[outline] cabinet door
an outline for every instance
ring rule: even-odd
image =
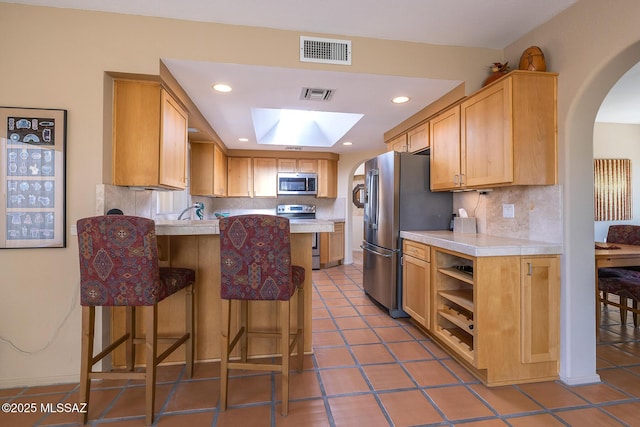
[[[275,198],[277,195],[277,162],[275,158],[253,158],[253,197],[271,197]]]
[[[330,260],[336,262],[341,262],[344,258],[344,222],[335,222],[334,225],[334,231],[330,237]]]
[[[251,162],[251,158],[237,157],[229,157],[227,160],[228,167],[227,182],[228,197],[253,197],[252,186],[253,180]]]
[[[428,302],[430,291],[430,263],[423,259],[420,259],[413,256],[407,255],[405,250],[402,260],[403,282],[402,280],[403,292],[403,310],[409,314],[414,320],[428,329],[430,329],[430,311]]]
[[[175,188],[186,188],[186,161],[187,139],[187,129],[188,117],[187,113],[176,100],[174,100],[165,90],[161,90],[161,108],[162,112],[160,150],[159,184],[162,185]]]
[[[278,165],[278,172],[296,172],[297,170],[297,164],[296,159],[283,158],[279,158],[277,161]]]
[[[322,198],[337,198],[337,161],[326,159],[318,159],[318,190],[317,197]]]
[[[306,173],[317,173],[318,169],[318,161],[315,159],[297,159],[297,172]]]
[[[227,156],[218,145],[214,145],[213,162],[213,195],[220,197],[223,197],[227,195]]]
[[[431,119],[430,124],[431,145],[430,160],[430,186],[432,190],[445,190],[458,188],[461,184],[460,167],[460,106],[455,106]]]
[[[558,360],[559,354],[559,303],[560,299],[558,257],[531,257],[521,259],[521,325],[522,331],[521,340],[521,358],[523,363],[530,363],[552,361]]]
[[[412,153],[422,151],[429,148],[429,123],[427,122],[407,132],[407,141],[408,151]]]
[[[470,97],[461,104],[461,138],[463,186],[482,186],[509,183],[513,181],[513,146],[511,134],[512,125],[511,92],[511,79],[506,79],[475,95]]]
[[[407,138],[407,134],[403,134],[388,142],[387,147],[387,151],[391,151],[406,152],[408,151]]]
[[[190,151],[190,194],[194,196],[212,196],[214,191],[213,179],[214,169],[214,150],[215,144],[209,143],[192,143]]]

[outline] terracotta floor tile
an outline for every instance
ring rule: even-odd
[[[473,427],[502,427],[510,425],[505,422],[505,421],[495,418],[497,419],[479,420],[481,421],[466,422],[462,424],[455,424],[456,426]]]
[[[478,383],[479,381],[467,370],[458,362],[452,359],[448,359],[444,360],[440,360],[449,370],[453,372],[454,375],[458,378],[464,383]]]
[[[406,362],[403,365],[420,387],[430,387],[443,385],[458,384],[459,380],[437,361],[432,360],[430,361]]]
[[[617,366],[621,366],[637,364],[638,359],[634,356],[613,346],[597,346],[597,352],[596,350],[597,357],[612,363]]]
[[[344,295],[341,291],[334,289],[330,289],[332,290],[325,290],[319,291],[319,294],[324,298],[326,303],[327,298],[328,299],[340,299],[345,300]]]
[[[29,396],[39,394],[44,394],[61,393],[70,392],[78,387],[78,383],[64,383],[66,384],[61,384],[46,386],[41,386],[29,387],[24,391],[23,396]]]
[[[519,386],[522,391],[532,398],[532,399],[546,408],[563,408],[581,405],[585,405],[587,402],[570,391],[558,383],[554,382],[540,382],[542,383],[523,384]]]
[[[615,387],[635,397],[640,397],[640,377],[622,368],[618,368],[616,369],[607,369],[598,372],[602,380]]]
[[[351,293],[350,293],[346,295],[348,299],[353,305],[357,306],[370,305],[371,303],[370,299],[366,296],[362,295],[362,291],[358,291],[360,292],[353,292],[354,294],[356,293],[359,295],[351,295]]]
[[[351,307],[352,305],[349,300],[348,300],[344,298],[334,298],[332,299],[326,299],[324,300],[325,304],[330,310],[335,307]]]
[[[217,378],[216,380],[207,380],[184,382],[179,383],[173,392],[167,404],[165,411],[169,412],[187,410],[212,408],[216,407],[219,398],[220,386],[220,382]]]
[[[541,407],[513,386],[493,387],[489,387],[479,384],[469,386],[479,395],[500,415],[505,415],[537,411],[542,409]]]
[[[514,418],[509,418],[508,421],[512,427],[565,427],[567,426],[552,415],[548,414],[537,414],[535,415],[528,415],[520,417]]]
[[[369,315],[363,316],[363,319],[372,327],[398,326],[398,322],[396,320],[385,314],[376,314],[374,315]]]
[[[418,342],[412,341],[407,342],[389,343],[388,346],[391,351],[400,361],[421,360],[428,360],[433,359],[432,355]]]
[[[312,326],[313,332],[312,330],[313,333],[323,331],[335,331],[338,329],[336,325],[332,319],[328,318],[324,319],[315,319]]]
[[[627,399],[628,396],[603,383],[596,384],[592,384],[572,387],[571,390],[579,395],[583,398],[592,403],[598,403],[609,402]]]
[[[298,427],[302,426],[309,427],[325,427],[329,425],[328,415],[325,407],[325,403],[323,399],[314,399],[289,403],[289,413],[285,418],[281,414],[281,407],[277,404],[276,411],[276,427]]]
[[[90,392],[89,399],[88,415],[90,420],[97,419],[102,416],[107,408],[122,391],[122,388],[96,389],[92,388]],[[79,403],[79,392],[76,391],[67,396],[64,402],[73,403]]]
[[[379,394],[379,397],[383,404],[392,421],[394,426],[409,426],[440,423],[444,420],[420,390],[411,390],[409,391],[403,391]]]
[[[145,386],[137,386],[125,388],[123,393],[118,396],[113,405],[103,417],[106,418],[115,418],[135,416],[145,416]],[[172,388],[172,384],[165,385],[156,385],[155,408],[156,414],[163,406]],[[89,400],[93,401],[93,395]],[[91,415],[91,407],[90,409],[90,417]]]
[[[231,408],[218,413],[218,418],[216,423],[216,427],[236,427],[240,426],[253,427],[271,427],[271,405],[261,405],[259,406],[255,406],[236,408]]]
[[[289,374],[289,385],[290,401],[296,399],[306,399],[310,398],[321,397],[322,393],[316,371],[307,371],[300,373],[294,371]],[[282,384],[281,375],[277,374],[274,379],[276,387],[276,398],[281,401],[281,392]]]
[[[335,331],[330,331],[328,332],[321,332],[313,333],[312,340],[312,345],[315,347],[345,345],[345,343],[341,336],[339,332]]]
[[[318,348],[315,352],[316,360],[319,368],[326,368],[342,366],[354,366],[355,362],[348,348],[346,347],[328,347],[326,348]]]
[[[236,405],[242,405],[252,403],[259,403],[270,402],[272,399],[271,385],[272,375],[270,374],[245,377],[229,378],[229,386],[227,401],[229,406]]]
[[[381,365],[372,365],[364,366],[363,369],[375,391],[384,390],[411,388],[415,388],[416,386],[412,380],[404,371],[400,365],[396,364],[385,364]]]
[[[354,308],[350,306],[346,307],[329,307],[329,311],[333,317],[341,317],[356,316],[358,315],[358,311]]]
[[[415,339],[401,327],[379,327],[374,329],[375,332],[380,338],[383,342],[392,342],[407,341]]]
[[[357,309],[360,314],[365,315],[388,315],[388,312],[386,312],[382,309],[379,307],[375,305],[364,305],[362,306],[357,306]]]
[[[329,403],[336,427],[372,426],[387,426],[388,422],[378,403],[373,395],[359,395],[357,396],[351,396],[332,398],[329,399]]]
[[[450,387],[435,388],[425,390],[437,406],[447,418],[452,421],[483,417],[489,417],[494,415],[492,411],[474,395],[467,389],[463,386],[452,386]]]
[[[640,427],[640,402],[635,402],[633,403],[627,403],[612,405],[605,406],[602,408],[604,411],[609,413],[633,427]]]
[[[315,319],[321,319],[330,318],[330,315],[328,310],[324,306],[320,307],[316,308],[316,307],[312,308],[312,318],[315,322]]]
[[[355,345],[362,344],[377,343],[381,341],[376,334],[370,329],[352,329],[350,330],[343,330],[342,333],[346,341],[350,345]]]
[[[208,426],[212,425],[215,414],[214,410],[213,411],[200,412],[183,414],[177,414],[163,415],[159,420],[157,426],[160,427],[165,427],[204,426]]]
[[[24,392],[29,390],[29,388],[27,387],[18,387],[16,388],[0,389],[0,398],[17,396]]]
[[[362,345],[351,346],[351,349],[355,356],[359,364],[364,365],[380,363],[387,363],[396,361],[383,344],[366,344]]]
[[[421,343],[436,359],[451,359],[451,356],[444,351],[441,347],[429,339],[425,340],[422,340]]]
[[[370,391],[370,389],[360,371],[358,368],[341,368],[337,369],[321,370],[320,373],[325,391],[328,396],[350,393]]]
[[[340,330],[353,329],[357,329],[368,328],[368,326],[361,316],[355,316],[353,317],[343,317],[335,318],[335,322]]]
[[[556,412],[556,416],[557,416],[572,426],[587,426],[610,427],[620,427],[625,425],[616,420],[612,417],[596,408],[588,408],[584,409],[579,409],[566,411]]]
[[[203,362],[194,364],[193,379],[218,378],[219,378],[220,374],[220,362]]]
[[[37,421],[48,414],[41,412],[42,405],[50,404],[54,405],[59,402],[64,398],[65,394],[49,394],[47,395],[38,395],[25,397],[21,396],[14,399],[4,398],[0,399],[0,403],[9,402],[16,405],[6,413],[4,409],[0,414],[0,425],[7,426],[26,427],[36,425]],[[78,415],[70,421],[79,421],[79,415]],[[21,405],[20,410],[17,405]],[[26,408],[22,405],[27,405]]]

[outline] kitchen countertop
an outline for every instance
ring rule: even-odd
[[[156,235],[215,235],[219,234],[219,219],[211,219],[209,220],[156,220]],[[291,233],[303,233],[330,232],[334,231],[334,221],[315,219],[290,219],[290,229]]]
[[[562,253],[562,244],[556,243],[517,239],[481,234],[454,233],[450,231],[401,231],[399,237],[477,257],[490,256],[540,255],[553,255]]]

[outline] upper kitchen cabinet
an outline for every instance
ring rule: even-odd
[[[306,159],[284,158],[280,158],[277,160],[278,164],[278,172],[288,172],[311,173],[317,173],[318,166],[316,165],[318,164],[316,159]]]
[[[277,184],[276,180],[277,172],[277,162],[275,158],[260,158],[238,157],[230,157],[227,159],[228,165],[228,197],[276,197]]]
[[[216,143],[198,142],[191,142],[190,175],[190,194],[194,196],[204,196],[223,197],[227,195],[227,157],[220,147]]]
[[[433,120],[444,119],[448,110],[432,120],[431,129],[431,190],[450,190],[464,188],[484,188],[511,185],[552,185],[557,183],[557,116],[556,111],[557,89],[557,74],[516,70],[465,99],[459,106],[451,107],[459,110],[459,149],[454,146],[455,120],[452,114],[446,128],[442,127],[439,134]],[[454,155],[458,149],[459,156]]]
[[[113,161],[112,165],[113,185],[168,189],[186,189],[186,163],[188,114],[181,104],[168,93],[159,82],[114,79],[113,140]]]
[[[317,173],[318,179],[318,189],[317,198],[337,198],[337,161],[329,159],[317,159],[318,169]]]
[[[460,183],[460,106],[456,105],[439,114],[430,120],[431,147],[430,154],[430,182],[431,190],[439,190],[450,189],[458,187]]]
[[[387,142],[387,151],[407,152],[408,150],[407,139],[407,135],[408,134],[404,133],[400,135]]]
[[[429,138],[429,123],[425,122],[407,132],[407,143],[408,151],[412,153],[416,153],[425,150],[429,147],[430,143]]]

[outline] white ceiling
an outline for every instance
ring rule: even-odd
[[[383,1],[359,0],[322,0],[314,10],[301,6],[300,0],[108,0],[9,0],[4,2],[78,9],[273,28],[315,33],[334,34],[429,43],[500,49],[572,5],[578,0],[407,0]],[[364,114],[363,118],[333,147],[325,150],[341,153],[366,149],[382,148],[382,134],[435,100],[459,83],[454,81],[367,75],[339,72],[316,71],[189,61],[161,58],[229,148],[258,148],[251,120],[251,108],[286,108]],[[614,87],[601,108],[598,121],[640,123],[640,115],[631,111],[638,109],[640,90],[627,87]],[[336,89],[331,102],[299,100],[302,87]],[[223,81],[235,87],[231,93],[219,94],[210,90],[213,82]],[[390,104],[390,97],[409,93],[413,101],[400,106]],[[640,82],[640,70],[636,66],[619,84]],[[354,143],[349,148],[340,143],[347,140]],[[250,142],[238,142],[239,137],[248,137]],[[619,108],[626,112],[624,117],[618,112]]]

